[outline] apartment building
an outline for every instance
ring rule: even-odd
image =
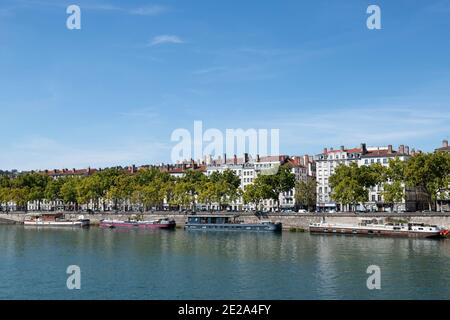
[[[288,155],[268,156],[261,157],[258,155],[253,159],[247,152],[242,158],[238,158],[235,154],[232,159],[228,159],[226,154],[221,158],[211,161],[211,164],[207,166],[206,175],[210,175],[214,172],[219,172],[221,173],[226,170],[232,170],[240,179],[241,183],[240,187],[243,191],[248,185],[252,184],[258,175],[262,174],[276,173],[279,166],[285,164],[289,159]],[[230,204],[230,209],[238,211],[245,210],[251,210],[256,209],[251,205],[244,204],[242,197],[240,198]],[[271,199],[263,201],[262,205],[269,210],[274,210],[276,203]],[[212,204],[211,208],[205,205],[202,206],[207,210],[212,209],[218,209],[218,204]]]
[[[359,166],[378,163],[384,166],[389,166],[389,159],[398,158],[403,161],[407,160],[415,152],[413,148],[411,151],[408,146],[400,145],[398,149],[394,150],[392,144],[385,147],[367,147],[365,143],[361,143],[359,147],[348,149],[343,146],[335,150],[332,148],[329,149],[325,148],[322,153],[315,156],[316,165],[317,197],[317,209],[321,211],[348,210],[348,208],[343,208],[332,200],[332,189],[329,183],[329,178],[335,172],[335,168],[340,165],[349,165],[354,162]],[[426,201],[422,192],[418,192],[418,190],[405,187],[405,199],[400,203],[396,204],[398,210],[414,211],[422,209]],[[367,202],[360,205],[360,209],[375,211],[383,211],[388,210],[388,206],[384,203],[382,186],[378,185],[369,190],[369,198]]]
[[[439,209],[445,211],[450,211],[450,194],[448,190],[450,190],[450,183],[447,191],[445,191],[441,192],[438,202],[439,206]],[[445,152],[450,153],[450,148],[448,144],[448,140],[443,140],[442,143],[441,147],[435,149],[435,152]],[[444,194],[444,196],[441,195]]]

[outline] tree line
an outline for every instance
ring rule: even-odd
[[[165,204],[174,210],[188,209],[195,210],[199,204],[206,205],[210,207],[214,204],[218,210],[223,210],[229,207],[233,202],[242,197],[246,204],[253,204],[258,208],[263,199],[272,199],[278,202],[279,193],[292,189],[295,182],[295,177],[287,167],[279,167],[276,173],[271,175],[258,175],[253,184],[242,190],[240,178],[231,170],[226,170],[222,172],[214,172],[208,176],[198,171],[188,169],[182,177],[173,177],[168,173],[155,168],[142,169],[132,174],[120,168],[111,168],[98,171],[88,176],[74,176],[60,177],[55,179],[43,173],[22,173],[14,177],[4,174],[0,176],[0,203],[2,210],[9,209],[7,203],[11,202],[15,204],[16,210],[27,211],[27,203],[32,202],[37,204],[37,210],[41,210],[41,206],[44,202],[52,204],[51,210],[56,210],[56,202],[62,202],[64,210],[77,211],[89,205],[93,211],[102,211],[108,208],[117,211],[137,211],[162,210]]]
[[[391,159],[388,166],[384,166],[378,163],[372,164],[368,166],[359,166],[355,163],[348,165],[339,165],[335,170],[334,174],[329,178],[329,182],[332,189],[331,198],[337,203],[354,209],[356,205],[363,204],[369,200],[369,190],[377,186],[381,186],[384,203],[388,205],[394,210],[396,205],[404,200],[406,196],[405,192],[405,188],[410,188],[416,193],[420,192],[424,194],[430,211],[434,207],[438,209],[440,200],[445,200],[449,198],[450,169],[450,154],[443,152],[436,152],[427,154],[421,153],[414,156],[405,161],[398,158]]]

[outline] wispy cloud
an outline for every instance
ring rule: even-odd
[[[156,36],[150,41],[149,46],[154,46],[164,44],[183,44],[184,42],[181,38],[175,35],[158,35],[160,36]]]
[[[170,151],[171,146],[157,141],[141,139],[137,140],[130,139],[122,141],[118,141],[114,146],[94,145],[84,146],[74,146],[51,138],[40,136],[35,136],[17,141],[13,144],[5,147],[7,149],[9,156],[0,158],[0,167],[7,169],[30,170],[38,170],[58,168],[85,168],[89,166],[94,167],[107,167],[120,165],[124,166],[132,164],[145,164],[154,163],[165,157]]]
[[[11,9],[7,8],[0,8],[0,17],[6,17],[11,15]]]
[[[152,16],[158,15],[166,12],[170,9],[168,7],[160,5],[148,5],[150,6],[141,7],[132,9],[128,12],[135,15]]]
[[[341,108],[334,110],[300,112],[290,114],[288,119],[282,116],[276,116],[271,119],[271,126],[280,128],[283,143],[281,147],[306,146],[314,146],[318,153],[317,145],[327,146],[356,145],[362,142],[366,142],[370,145],[379,145],[413,143],[417,142],[419,148],[422,141],[447,136],[450,123],[450,112],[440,108],[430,108],[426,111],[423,107],[373,106],[367,106],[359,108]]]
[[[138,7],[129,7],[121,6],[105,2],[87,1],[80,0],[75,3],[82,9],[95,11],[116,12],[134,15],[149,16],[154,16],[162,14],[170,11],[170,7],[162,5],[156,4],[149,5]],[[19,8],[25,9],[26,8],[34,8],[35,6],[46,7],[66,7],[70,4],[59,1],[31,0],[17,0],[17,4],[16,9]],[[2,13],[0,8],[0,17]]]
[[[216,66],[218,67],[213,67],[196,70],[193,73],[193,74],[198,75],[200,75],[212,73],[224,71],[225,71],[229,68],[222,66]]]

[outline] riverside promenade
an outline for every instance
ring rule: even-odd
[[[327,222],[334,223],[357,224],[363,219],[382,219],[399,222],[405,222],[422,223],[441,226],[446,228],[450,228],[450,213],[432,212],[423,213],[419,212],[393,213],[378,212],[374,213],[356,213],[352,212],[330,213],[269,213],[259,214],[244,212],[214,212],[214,214],[232,214],[239,215],[240,219],[247,223],[254,223],[263,220],[270,220],[274,222],[281,222],[283,225],[283,229],[302,229],[307,230],[310,223],[316,223],[321,221],[324,217]],[[143,220],[150,220],[164,217],[173,218],[179,227],[183,227],[187,218],[188,214],[175,211],[157,211],[148,213],[130,212],[100,212],[96,213],[78,212],[64,212],[66,219],[77,219],[81,214],[86,219],[90,219],[93,225],[99,224],[101,220],[105,219],[126,220],[132,216],[137,214],[142,215]],[[0,213],[0,224],[22,224],[27,215],[34,214],[37,212],[13,212],[11,213]],[[208,212],[197,212],[197,215],[206,214],[211,214]]]

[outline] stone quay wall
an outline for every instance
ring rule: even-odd
[[[309,224],[320,222],[324,219],[330,223],[358,224],[363,219],[382,219],[390,221],[422,223],[441,226],[450,229],[450,214],[438,213],[409,213],[395,214],[377,213],[365,214],[345,213],[323,214],[312,213],[308,214],[282,214],[278,213],[274,214],[256,215],[252,213],[233,213],[234,214],[239,214],[239,219],[247,223],[255,223],[264,220],[269,220],[273,222],[281,222],[284,229],[308,229]],[[97,224],[103,219],[126,220],[130,218],[134,213],[98,213],[90,214],[82,212],[65,212],[66,219],[77,219],[81,214],[85,219],[90,219],[92,224]],[[183,227],[188,215],[177,212],[156,212],[152,213],[143,213],[143,220],[151,220],[166,217],[174,219],[179,227]],[[0,224],[5,223],[22,223],[27,215],[23,212],[21,213],[0,213]],[[198,216],[204,213],[197,213]]]

